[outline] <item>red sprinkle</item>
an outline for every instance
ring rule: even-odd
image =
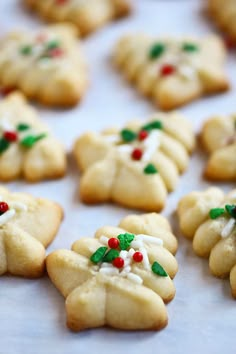
[[[136,262],[142,262],[143,258],[143,257],[142,253],[137,251],[137,253],[136,251],[133,255],[133,260]]]
[[[134,160],[140,160],[142,157],[143,153],[141,149],[137,148],[135,148],[132,152],[132,153],[131,155]]]
[[[1,94],[4,96],[6,96],[16,90],[16,88],[14,87],[2,87],[1,90]]]
[[[49,51],[49,56],[54,58],[55,57],[60,57],[64,55],[64,50],[63,50],[60,48],[54,48]]]
[[[170,64],[166,64],[162,66],[160,70],[161,75],[164,76],[172,75],[176,70],[175,66],[174,66]]]
[[[17,141],[18,137],[17,133],[13,131],[5,131],[3,135],[5,139],[9,142],[13,142]]]
[[[9,210],[9,207],[7,203],[5,202],[0,202],[0,215],[4,214],[5,212]]]
[[[63,5],[67,3],[69,1],[67,0],[57,0],[54,2],[58,5]]]
[[[122,268],[124,265],[124,259],[120,257],[118,257],[113,260],[113,265],[117,268]]]
[[[36,38],[36,42],[41,43],[45,42],[46,41],[48,37],[46,33],[41,33],[37,35]]]
[[[140,131],[138,135],[138,139],[141,141],[147,138],[148,134],[149,133],[145,130],[141,130],[143,131]]]
[[[108,246],[113,249],[119,248],[118,247],[120,243],[118,239],[116,238],[110,238],[108,241]]]

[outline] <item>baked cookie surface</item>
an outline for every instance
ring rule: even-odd
[[[52,136],[45,125],[39,120],[34,109],[28,105],[23,96],[18,93],[13,93],[0,102],[0,180],[5,181],[10,181],[22,177],[31,182],[36,182],[45,179],[53,179],[61,177],[65,174],[66,166],[66,155],[65,150],[61,143]]]
[[[0,84],[4,89],[9,88],[16,88],[22,91],[28,97],[48,106],[70,106],[74,105],[81,99],[85,92],[87,85],[87,71],[81,49],[77,41],[76,32],[76,28],[72,25],[62,24],[60,25],[48,26],[36,31],[31,30],[23,32],[19,31],[10,33],[4,36],[0,40]]]
[[[135,86],[140,93],[152,99],[157,106],[164,110],[169,110],[185,104],[204,95],[213,94],[224,91],[229,89],[229,82],[223,69],[226,53],[223,43],[219,37],[213,35],[203,38],[185,37],[187,38],[153,38],[147,35],[139,34],[135,34],[122,37],[117,44],[114,51],[114,63],[131,83]]]
[[[228,116],[217,116],[212,118],[205,122],[203,126],[200,138],[204,147],[210,156],[205,171],[205,176],[209,179],[213,180],[226,181],[236,181],[236,114]]]
[[[222,278],[230,276],[230,282],[233,296],[236,297],[236,189],[232,190],[229,194],[225,195],[219,188],[212,187],[204,191],[198,192],[193,192],[187,195],[180,200],[177,211],[178,213],[181,230],[184,236],[193,240],[193,249],[198,256],[209,258],[209,266],[213,275]]]
[[[128,15],[131,10],[131,5],[129,0],[22,0],[25,4],[47,20],[54,22],[70,22],[77,26],[81,35],[84,36],[98,29],[108,22],[114,19]]]
[[[70,329],[77,331],[89,328],[107,326],[127,330],[153,329],[157,330],[166,326],[168,320],[164,303],[172,300],[175,294],[175,290],[172,280],[178,269],[177,262],[172,253],[165,248],[166,244],[174,253],[177,248],[177,241],[171,230],[169,223],[165,218],[155,213],[140,215],[130,215],[122,220],[118,227],[105,226],[97,230],[94,238],[81,238],[73,244],[71,250],[58,250],[49,254],[46,260],[48,274],[53,283],[66,299],[67,324]]]
[[[61,222],[63,214],[61,207],[57,204],[46,199],[39,198],[35,198],[28,194],[22,193],[11,193],[5,188],[0,186],[0,275],[9,274],[31,278],[36,278],[43,275],[45,268],[45,249],[53,240],[57,232]]]
[[[234,0],[208,0],[208,12],[219,28],[221,28],[228,36],[228,37],[236,43],[236,1]]]
[[[74,155],[82,175],[80,182],[80,194],[82,201],[93,204],[111,201],[129,207],[149,211],[158,211],[164,208],[167,193],[175,189],[180,175],[187,167],[190,154],[194,147],[195,139],[190,123],[178,113],[165,114],[157,113],[144,123],[137,121],[130,122],[122,129],[112,128],[100,133],[89,132],[84,134],[74,143]]]

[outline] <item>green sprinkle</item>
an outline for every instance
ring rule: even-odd
[[[90,258],[90,261],[96,264],[102,261],[103,258],[108,248],[106,247],[101,247],[97,249],[96,252],[94,252]]]
[[[186,42],[186,44],[185,42],[182,46],[182,50],[188,52],[195,52],[199,50],[199,47],[195,44]]]
[[[234,218],[236,219],[236,205],[226,205],[225,208],[229,215]]]
[[[152,265],[151,270],[152,268],[153,273],[157,274],[158,275],[163,277],[167,277],[168,275],[166,271],[164,269],[159,263],[155,261]]]
[[[23,123],[19,123],[17,126],[17,130],[20,131],[24,131],[29,129],[31,127],[27,124]]]
[[[163,129],[163,125],[161,121],[157,120],[153,121],[149,123],[148,123],[141,128],[141,130],[145,130],[149,132],[150,131],[154,129],[159,129],[159,130]]]
[[[158,58],[164,53],[165,49],[165,45],[162,43],[155,43],[150,49],[149,53],[149,57],[150,59],[154,59]]]
[[[3,138],[1,138],[0,141],[0,153],[2,153],[7,150],[10,144],[8,141]]]
[[[27,136],[20,141],[22,142],[20,142],[22,146],[29,148],[33,147],[35,143],[42,139],[46,137],[46,134],[42,133],[44,134],[40,134],[36,136],[30,135]]]
[[[119,251],[114,249],[110,249],[105,255],[102,260],[104,262],[112,262],[115,258],[119,257]]]
[[[133,234],[125,233],[126,234],[121,234],[117,237],[119,240],[120,241],[120,245],[119,245],[121,250],[127,250],[133,240],[134,240],[135,236]]]
[[[158,173],[158,171],[154,165],[150,163],[147,165],[146,166],[143,171],[144,171],[145,174],[154,174]]]
[[[58,48],[60,44],[58,40],[53,40],[51,41],[46,44],[46,48],[49,50],[53,49]]]
[[[24,45],[26,46],[22,46],[20,49],[20,53],[23,55],[30,55],[32,52],[32,46],[30,45]]]
[[[127,129],[123,129],[120,134],[121,134],[122,140],[126,142],[131,142],[135,140],[137,136],[137,134],[131,130]]]
[[[215,219],[224,214],[225,212],[224,208],[214,208],[210,210],[209,214],[211,219]]]

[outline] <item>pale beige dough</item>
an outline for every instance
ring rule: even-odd
[[[147,122],[134,121],[127,124],[125,128],[131,130],[134,134],[138,134],[144,125],[148,123],[159,122],[162,124],[162,129],[153,129],[145,140],[140,141],[138,137],[131,142],[126,142],[122,140],[121,131],[115,128],[108,129],[101,133],[89,132],[84,134],[78,138],[74,145],[74,154],[79,168],[82,172],[82,177],[80,181],[80,196],[83,201],[87,203],[100,203],[110,201],[118,203],[122,205],[147,211],[158,211],[164,208],[167,193],[173,191],[178,183],[179,175],[183,173],[187,167],[190,154],[195,146],[195,140],[191,124],[179,113],[174,112],[170,114],[156,113]],[[142,149],[143,155],[139,161],[132,158],[132,151],[137,148]],[[144,174],[144,168],[150,163],[157,169],[158,173],[148,174]]]
[[[218,188],[214,187],[198,192],[193,192],[187,195],[180,200],[177,211],[181,230],[185,236],[193,240],[193,248],[196,254],[202,257],[209,258],[209,266],[213,275],[221,278],[230,276],[231,287],[233,296],[236,297],[236,273],[235,269],[236,263],[236,188],[226,195]],[[220,208],[224,209],[227,204],[235,207],[235,216],[233,217],[225,211],[222,215],[212,219],[209,214],[211,209]]]
[[[95,238],[81,238],[73,244],[71,250],[58,250],[49,254],[46,260],[48,274],[54,284],[66,299],[67,324],[70,329],[77,331],[89,328],[107,326],[127,330],[151,329],[158,330],[166,326],[168,321],[166,309],[164,303],[172,300],[175,294],[175,290],[172,280],[178,269],[176,258],[165,247],[165,241],[176,251],[177,242],[166,219],[154,213],[141,215],[131,215],[122,220],[119,227],[105,226],[96,231]],[[105,266],[104,262],[94,263],[89,259],[99,247],[106,247],[110,238],[116,238],[120,235],[135,229],[134,242],[142,233],[142,238],[147,236],[146,230],[152,232],[148,240],[143,239],[141,245],[132,243],[127,247],[127,252],[139,251],[148,256],[148,264],[135,262],[131,259],[119,272],[111,263],[107,265],[111,270],[112,274],[105,274],[101,271]],[[165,270],[167,274],[163,276],[153,273],[150,267],[156,260]],[[164,240],[164,245],[157,244],[152,240]],[[131,279],[130,275],[138,278],[138,282]],[[122,276],[126,268],[130,267],[126,274]],[[125,257],[119,249],[120,257]]]
[[[15,214],[8,220],[2,224],[2,217],[6,217],[4,212],[0,217],[0,275],[9,274],[31,278],[37,278],[43,275],[45,268],[45,249],[52,241],[56,235],[60,225],[63,215],[63,211],[59,205],[46,199],[33,197],[28,194],[22,193],[11,193],[5,188],[1,186],[0,191],[1,202],[7,203],[11,210],[15,210]]]
[[[55,0],[23,0],[24,3],[30,8],[36,12],[45,19],[52,22],[71,22],[77,27],[81,35],[84,36],[89,34],[95,31],[107,23],[115,19],[126,16],[131,12],[131,2],[128,0],[65,0],[64,2]]]
[[[204,38],[188,37],[179,38],[175,37],[163,37],[155,38],[142,34],[132,34],[122,37],[118,42],[114,51],[114,63],[124,75],[137,89],[141,94],[146,96],[153,100],[155,104],[163,110],[170,110],[183,105],[205,95],[218,93],[229,89],[229,82],[223,68],[226,54],[223,43],[220,38],[214,35],[210,35]],[[173,72],[164,75],[162,70],[166,65],[170,65],[174,68]],[[157,51],[156,57],[153,57],[153,49],[155,45],[164,46],[164,49]],[[194,45],[195,50],[191,50]],[[188,50],[182,48],[188,47]]]
[[[205,170],[205,174],[206,178],[213,180],[224,181],[236,181],[236,114],[233,114],[229,116],[216,116],[211,118],[204,123],[202,130],[201,135],[200,135],[203,146],[210,156]]]
[[[46,179],[55,179],[64,176],[66,169],[66,154],[64,146],[55,138],[51,134],[45,124],[40,121],[35,110],[27,104],[23,96],[19,93],[12,93],[0,102],[0,140],[4,139],[4,134],[9,131],[17,134],[17,140],[10,143],[6,150],[0,151],[0,180],[5,181],[10,181],[22,177],[31,182],[35,182]],[[39,136],[45,134],[43,138],[39,140],[31,147],[22,146],[22,141],[29,136]],[[18,124],[26,124],[29,128],[23,131],[17,131]]]
[[[72,25],[66,24],[48,26],[38,30],[18,31],[12,32],[4,36],[0,40],[0,84],[4,89],[9,88],[16,88],[22,91],[28,97],[46,105],[53,106],[72,106],[79,102],[86,90],[88,81],[87,74],[87,69],[80,45],[77,40],[77,29]]]

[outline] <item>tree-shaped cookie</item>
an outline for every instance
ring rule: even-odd
[[[129,0],[42,0],[22,0],[26,5],[35,11],[41,16],[47,20],[54,22],[70,22],[77,26],[82,36],[86,35],[98,29],[108,22],[114,19],[128,15],[131,9],[131,5]]]
[[[0,102],[0,180],[5,181],[9,181],[21,177],[25,178],[29,181],[34,182],[44,179],[52,178],[58,178],[64,175],[66,167],[66,160],[65,151],[61,143],[52,136],[45,125],[39,120],[36,113],[26,102],[22,95],[17,93],[13,93]]]
[[[224,1],[220,0],[208,0],[208,12],[211,17],[215,22],[219,28],[221,28],[234,43],[236,43],[236,4],[235,0],[228,0]]]
[[[202,257],[209,258],[209,266],[213,275],[223,278],[230,275],[230,280],[233,296],[236,297],[236,189],[226,195],[219,189],[213,187],[201,192],[192,192],[181,199],[178,205],[178,214],[180,223],[180,227],[185,237],[193,239],[193,248],[196,254]]]
[[[210,119],[204,124],[201,134],[201,140],[205,148],[210,155],[205,172],[205,176],[210,179],[214,180],[225,181],[236,181],[236,115],[232,115],[230,116],[217,116]]]
[[[0,275],[9,274],[31,278],[36,278],[43,275],[45,267],[45,248],[49,245],[56,235],[62,219],[62,208],[57,204],[44,198],[36,198],[24,193],[12,193],[0,186]]]
[[[185,104],[201,96],[221,92],[229,89],[229,83],[223,69],[223,65],[225,60],[225,51],[223,43],[218,37],[213,35],[203,38],[190,38],[192,37],[178,38],[169,37],[163,38],[153,38],[147,35],[134,34],[122,37],[116,46],[114,53],[114,61],[117,67],[123,72],[125,76],[138,90],[142,94],[149,97],[163,110],[169,110]]]
[[[125,206],[150,211],[159,211],[164,207],[167,193],[175,189],[179,176],[187,167],[190,154],[194,146],[194,135],[190,124],[179,113],[172,113],[168,115],[161,113],[156,113],[146,123],[139,121],[130,122],[122,129],[109,129],[100,134],[89,132],[81,136],[74,145],[74,153],[79,167],[83,174],[80,183],[80,193],[82,201],[89,203],[99,203],[109,201],[115,202]]]
[[[84,94],[87,84],[87,74],[82,54],[76,36],[76,28],[71,25],[58,25],[50,26],[34,31],[30,30],[23,32],[19,31],[10,33],[0,39],[0,85],[8,89],[13,87],[19,89],[28,97],[47,105],[58,106],[70,106],[76,104]]]
[[[177,241],[171,230],[167,220],[158,214],[153,213],[141,215],[131,215],[123,219],[118,227],[105,226],[97,230],[94,238],[82,238],[74,243],[71,250],[58,250],[50,254],[46,260],[48,274],[54,284],[66,299],[67,325],[73,330],[77,331],[89,328],[107,326],[128,330],[141,329],[160,329],[167,325],[167,315],[164,303],[172,300],[175,294],[175,289],[171,279],[175,276],[178,266],[175,258],[166,247],[173,251],[177,249]]]

